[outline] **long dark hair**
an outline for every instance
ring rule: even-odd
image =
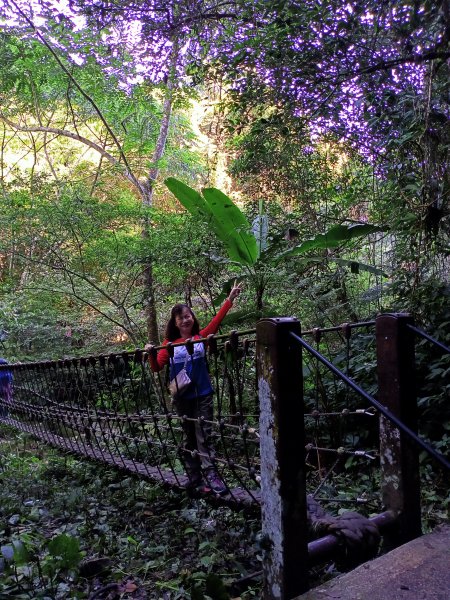
[[[189,306],[185,304],[180,303],[173,306],[171,310],[171,315],[169,320],[166,326],[165,334],[165,338],[169,341],[173,341],[180,338],[181,334],[179,329],[176,324],[175,320],[177,316],[181,315],[182,311],[187,308],[190,312],[193,318],[194,322],[192,329],[192,335],[198,335],[200,331],[199,323],[195,315],[192,310]]]

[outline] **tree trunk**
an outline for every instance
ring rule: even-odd
[[[149,207],[152,204],[153,188],[159,172],[159,162],[163,156],[166,144],[172,111],[173,99],[173,94],[176,84],[177,77],[176,68],[177,64],[179,47],[177,38],[175,39],[170,58],[169,70],[166,90],[163,107],[163,113],[158,138],[152,160],[152,166],[149,172],[146,184],[148,192],[145,202]]]
[[[438,234],[441,220],[444,216],[444,198],[447,197],[449,177],[447,168],[448,162],[448,147],[443,142],[445,128],[449,123],[448,118],[445,124],[433,120],[433,106],[434,102],[439,105],[433,95],[433,86],[436,75],[436,66],[434,62],[430,62],[427,66],[424,81],[424,132],[421,139],[423,150],[423,165],[422,169],[423,183],[424,222],[428,242],[433,241]],[[439,113],[439,117],[445,119],[445,115]]]
[[[158,331],[156,309],[154,291],[153,266],[151,257],[149,257],[143,271],[143,291],[145,299],[145,311],[147,330],[147,335],[148,339],[151,343],[158,344],[160,340]],[[143,227],[142,234],[143,240],[148,240],[150,236],[149,232],[150,224],[149,220],[146,219]]]
[[[152,165],[145,186],[146,192],[143,198],[143,204],[148,207],[152,207],[154,185],[159,172],[159,162],[163,156],[167,140],[173,103],[173,92],[175,88],[177,75],[176,69],[178,57],[179,47],[178,39],[175,38],[171,52],[166,92],[163,107],[163,113],[158,137],[152,160]],[[145,300],[145,311],[147,327],[147,333],[149,341],[157,344],[159,340],[154,292],[153,267],[151,258],[149,258],[143,272],[143,280]],[[148,240],[150,236],[150,221],[147,217],[144,222],[142,234],[144,240]]]

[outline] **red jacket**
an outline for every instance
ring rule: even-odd
[[[194,352],[191,358],[188,354],[185,346],[178,346],[174,348],[174,356],[171,361],[167,349],[163,348],[157,354],[156,359],[151,356],[149,358],[151,367],[153,371],[158,371],[162,370],[164,366],[170,363],[170,379],[171,381],[186,364],[186,369],[192,383],[183,395],[183,399],[188,399],[211,394],[213,390],[208,373],[205,357],[205,349],[204,344],[194,344]],[[232,306],[232,302],[228,298],[222,306],[219,311],[207,326],[200,330],[200,335],[195,335],[190,339],[194,339],[206,338],[208,335],[216,333],[223,319]],[[187,338],[180,338],[171,341],[175,343],[185,342]],[[167,345],[170,340],[164,340],[163,345]]]

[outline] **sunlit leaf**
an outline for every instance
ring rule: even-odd
[[[213,214],[210,208],[200,193],[173,177],[170,177],[165,180],[165,183],[168,188],[185,208],[195,217],[207,223],[211,222],[213,218]]]
[[[215,188],[204,188],[203,195],[211,210],[215,219],[210,223],[216,234],[226,247],[230,258],[244,264],[253,265],[258,257],[258,250],[256,240],[254,236],[251,232],[251,226],[247,219],[240,209],[235,205],[229,197],[219,190]]]
[[[250,225],[245,216],[230,198],[215,188],[208,188],[203,190],[203,196],[185,184],[174,178],[169,178],[165,180],[167,186],[180,202],[194,217],[203,221],[213,230],[217,237],[224,245],[231,260],[241,264],[252,265],[257,259],[258,253],[256,240],[250,231]]]

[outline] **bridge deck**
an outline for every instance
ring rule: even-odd
[[[37,433],[36,427],[8,417],[0,417],[1,422],[36,437],[61,450],[93,460],[97,460],[149,480],[172,488],[183,489],[189,481],[185,474],[176,474],[171,470],[160,467],[154,467],[136,460],[122,457],[100,448],[94,448],[70,438],[66,438],[49,431],[40,426]],[[256,507],[260,504],[261,493],[259,489],[249,492],[242,488],[232,488],[226,496],[221,496],[221,502],[225,504]]]
[[[434,532],[418,538],[378,558],[363,564],[354,570],[336,578],[299,596],[294,600],[356,600],[360,599],[381,600],[448,600],[450,596],[450,525],[438,527]]]

